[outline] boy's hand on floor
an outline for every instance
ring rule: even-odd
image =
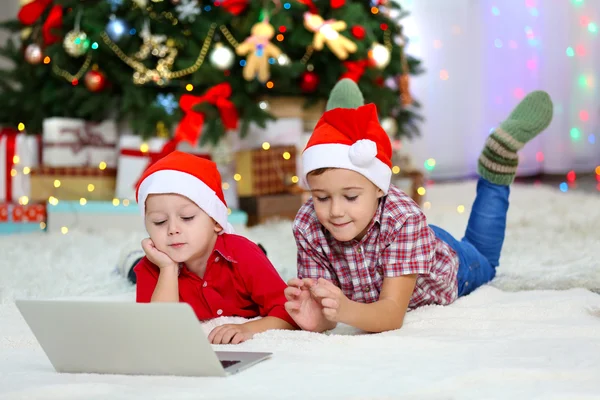
[[[321,278],[319,278],[316,285],[313,285],[310,289],[311,295],[319,301],[323,309],[323,314],[329,321],[336,322],[343,322],[344,315],[349,299],[344,294],[341,289],[328,280]]]
[[[208,336],[208,340],[213,344],[238,344],[243,342],[252,338],[254,334],[245,324],[227,324],[216,327],[212,330]]]
[[[311,295],[310,288],[316,284],[314,280],[307,278],[302,279],[294,278],[288,282],[288,287],[283,291],[287,300],[284,307],[300,328],[307,331],[320,332],[327,330],[329,324],[323,313],[323,308],[317,299]]]
[[[147,239],[142,240],[142,247],[147,257],[150,261],[161,269],[171,267],[178,267],[178,264],[169,257],[166,253],[162,252],[155,247],[154,242],[149,238],[145,238]]]

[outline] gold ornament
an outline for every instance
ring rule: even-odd
[[[178,51],[174,46],[174,42],[170,40],[164,35],[152,35],[147,24],[146,24],[140,35],[143,39],[143,43],[139,51],[133,56],[139,60],[145,60],[151,55],[159,58],[156,69],[141,71],[136,71],[133,76],[134,83],[138,85],[142,85],[151,81],[155,82],[160,86],[165,85],[169,80],[169,76]]]
[[[168,138],[171,136],[169,131],[165,125],[164,122],[160,121],[156,123],[156,129],[157,137],[162,138]]]
[[[242,43],[237,46],[236,51],[237,55],[247,55],[246,60],[246,64],[243,69],[243,75],[246,80],[250,81],[256,77],[261,82],[265,82],[270,78],[269,59],[273,58],[277,59],[282,53],[280,49],[271,43],[270,40],[274,35],[275,31],[272,25],[265,21],[256,23],[251,30],[251,35]]]
[[[208,31],[199,55],[193,65],[183,69],[175,71],[165,70],[166,80],[157,79],[156,84],[165,84],[168,80],[180,78],[194,73],[202,66],[207,53],[212,41],[217,25],[213,23]],[[102,32],[100,35],[107,46],[125,63],[135,70],[134,77],[134,83],[141,84],[141,76],[156,76],[160,77],[157,70],[149,70],[145,65],[129,56],[124,53],[110,38],[106,32]],[[169,43],[167,40],[167,46]]]
[[[30,36],[32,32],[32,27],[26,27],[21,30],[21,39],[22,41],[26,41]]]
[[[90,45],[90,41],[87,37],[86,33],[78,30],[72,30],[65,35],[63,42],[63,46],[66,52],[71,56],[76,58],[81,56],[85,54],[88,50]]]
[[[320,15],[309,13],[304,13],[304,25],[310,32],[314,32],[314,37],[312,47],[318,51],[322,50],[325,43],[331,51],[341,60],[345,60],[349,55],[349,53],[353,53],[357,51],[357,45],[349,39],[339,34],[339,32],[345,30],[347,26],[346,22],[337,20],[331,20],[325,21]]]

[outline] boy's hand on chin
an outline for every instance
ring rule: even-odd
[[[156,248],[153,241],[149,238],[145,238],[142,242],[142,247],[147,257],[150,261],[161,269],[166,268],[172,267],[177,268],[178,264],[169,257],[166,253],[162,252]]]

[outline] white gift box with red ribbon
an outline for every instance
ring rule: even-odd
[[[123,134],[119,140],[119,152],[117,172],[116,193],[116,197],[122,199],[127,199],[135,201],[135,186],[142,174],[149,165],[160,157],[164,146],[171,139],[157,138],[153,138],[146,140],[139,136],[131,134]],[[177,150],[193,154],[209,159],[211,159],[210,151],[206,148],[193,148],[186,143],[181,143],[177,146]]]
[[[100,123],[86,121],[79,119],[54,117],[43,120],[43,154],[44,164],[48,166],[97,166],[104,162],[108,168],[115,168],[117,164],[117,141],[118,135],[116,123],[112,120],[106,120]]]
[[[39,165],[40,149],[40,140],[39,136],[27,135],[23,132],[18,132],[9,128],[5,128],[0,131],[0,201],[10,203],[19,201],[19,199],[30,194],[30,169]]]

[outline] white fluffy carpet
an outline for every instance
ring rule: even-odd
[[[14,298],[101,296],[132,300],[134,289],[114,271],[121,248],[127,243],[138,243],[143,233],[119,232],[43,234],[0,237],[0,399],[105,399],[292,398],[418,398],[422,399],[475,398],[569,398],[588,399],[600,397],[600,296],[592,291],[600,289],[600,196],[562,192],[551,188],[514,185],[512,196],[507,236],[497,278],[489,285],[447,307],[427,307],[410,313],[402,330],[376,335],[364,335],[346,326],[338,327],[330,336],[302,332],[267,332],[234,349],[272,351],[274,358],[224,380],[211,378],[138,377],[56,374],[13,304]],[[464,231],[475,189],[474,182],[433,185],[426,195],[432,206],[426,211],[430,221],[458,236]],[[286,280],[295,273],[295,248],[289,222],[274,222],[254,229],[237,231],[266,246],[272,261]],[[205,324],[206,329],[230,320],[222,318]],[[456,212],[459,205],[465,205],[465,213]],[[217,346],[221,350],[233,350],[233,346]]]

